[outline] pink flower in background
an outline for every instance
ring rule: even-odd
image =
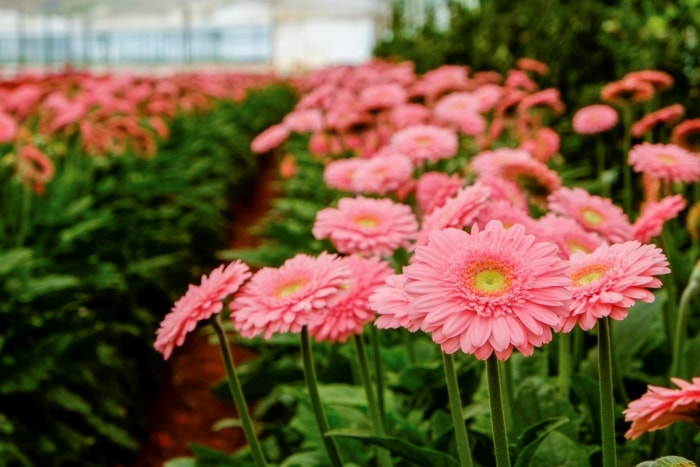
[[[686,207],[687,203],[683,196],[679,194],[666,197],[658,201],[648,201],[643,207],[640,215],[633,224],[633,238],[643,243],[647,243],[662,233],[664,223],[669,220],[677,217],[680,212]]]
[[[524,70],[511,69],[509,70],[505,80],[504,87],[514,89],[521,89],[528,92],[535,92],[539,87],[536,82],[533,81]]]
[[[427,123],[431,117],[431,113],[429,109],[423,105],[415,103],[405,103],[394,107],[390,110],[389,117],[389,121],[396,129],[400,129],[408,127]]]
[[[309,133],[321,131],[323,127],[323,118],[321,112],[317,109],[298,109],[289,113],[283,118],[282,125],[287,128],[290,132],[305,133]]]
[[[546,163],[548,161],[559,152],[561,140],[559,133],[552,129],[547,127],[536,129],[534,136],[523,141],[518,148],[527,152],[532,155],[532,157],[538,161]]]
[[[417,248],[411,264],[403,268],[406,279],[404,289],[409,296],[409,318],[421,322],[421,329],[432,334],[432,338],[447,354],[460,350],[484,360],[494,353],[501,360],[508,359],[515,348],[527,356],[533,354],[534,348],[551,341],[553,329],[558,329],[562,320],[568,315],[568,303],[571,297],[570,280],[567,275],[568,263],[558,257],[556,244],[538,242],[519,225],[506,229],[497,221],[493,221],[482,230],[473,225],[470,233],[457,229],[447,229],[433,232],[427,245]]]
[[[341,159],[330,162],[324,169],[323,177],[324,181],[328,187],[341,191],[353,192],[355,186],[354,177],[358,167],[364,163],[363,159],[355,158],[350,158],[348,159]]]
[[[658,91],[669,89],[673,86],[674,82],[673,76],[666,72],[659,70],[654,70],[649,69],[645,70],[640,70],[629,72],[622,79],[630,79],[637,80],[651,84],[657,92]]]
[[[409,246],[411,240],[415,237],[418,227],[418,223],[414,214],[408,205],[396,203],[387,198],[377,199],[360,197],[354,198],[343,198],[339,200],[337,208],[326,208],[318,211],[312,230],[313,236],[318,239],[328,239],[340,253],[366,255],[391,256],[396,249]]]
[[[408,316],[408,311],[410,303],[410,297],[404,290],[404,286],[406,282],[406,277],[402,274],[393,274],[386,277],[384,286],[378,287],[369,299],[370,307],[379,314],[374,323],[377,328],[384,329],[390,329],[405,328],[411,332],[417,331],[420,327],[420,321],[411,320]]]
[[[574,188],[562,187],[551,194],[548,198],[548,208],[553,212],[574,219],[583,227],[589,231],[598,233],[608,241],[613,243],[627,241],[632,238],[632,227],[627,216],[622,209],[614,204],[610,199],[591,194],[581,188]]]
[[[575,113],[572,121],[572,125],[575,132],[579,134],[598,134],[612,129],[619,122],[619,116],[616,110],[612,106],[601,104],[595,104],[581,108]]]
[[[623,79],[606,84],[601,90],[600,96],[603,101],[613,104],[625,103],[626,102],[636,103],[645,102],[653,98],[656,93],[655,86],[646,80],[639,79],[636,77],[626,75]]]
[[[261,154],[266,153],[278,147],[289,137],[290,131],[287,127],[281,124],[276,124],[266,129],[255,137],[251,143],[251,149],[254,153]]]
[[[549,213],[537,219],[537,224],[536,235],[540,240],[554,242],[559,246],[562,259],[568,259],[572,253],[576,252],[591,253],[606,242],[598,233],[585,230],[580,223],[571,218],[557,215],[553,213]]]
[[[659,109],[644,116],[632,125],[631,132],[632,136],[638,138],[651,131],[657,126],[662,124],[671,125],[679,121],[685,114],[685,107],[681,104],[676,103],[672,105]]]
[[[548,88],[533,93],[522,98],[518,104],[518,112],[523,113],[533,108],[540,107],[544,107],[548,108],[558,115],[563,113],[565,110],[565,105],[561,99],[561,95],[559,90],[555,88]]]
[[[404,87],[398,84],[392,83],[381,83],[372,85],[365,88],[360,92],[359,99],[359,105],[362,110],[374,111],[397,106],[404,103],[408,100],[408,94]]]
[[[165,316],[156,332],[157,337],[154,346],[157,351],[163,354],[165,361],[169,358],[175,347],[182,346],[187,335],[194,330],[200,321],[208,319],[214,315],[220,313],[223,308],[223,302],[237,292],[241,286],[251,275],[248,266],[239,261],[216,267],[208,276],[202,275],[199,285],[190,284],[187,291],[180,299],[176,301],[170,312]]]
[[[421,175],[416,182],[415,191],[415,196],[419,211],[424,215],[428,214],[445,203],[447,199],[457,194],[460,188],[465,184],[465,180],[456,175],[451,176],[443,172],[429,171]]]
[[[674,389],[651,385],[647,386],[647,392],[638,399],[631,402],[623,412],[626,421],[631,422],[631,426],[624,436],[628,439],[636,439],[645,433],[660,430],[666,428],[672,424],[681,421],[685,421],[700,427],[700,378],[692,378],[691,382],[678,378],[671,378],[671,381],[680,389]]]
[[[527,234],[535,234],[537,230],[537,223],[535,219],[531,217],[528,211],[516,207],[510,202],[506,200],[488,200],[474,222],[477,225],[482,228],[490,222],[497,219],[505,228],[509,228],[514,225],[519,224],[523,226]]]
[[[55,166],[51,159],[43,152],[34,146],[23,146],[19,151],[17,165],[17,173],[22,183],[31,186],[36,194],[43,194],[45,185],[52,180],[55,174]]]
[[[479,102],[471,93],[463,92],[454,92],[444,96],[434,105],[434,114],[437,120],[443,123],[452,124],[458,128],[462,133],[469,135],[478,135],[484,133],[486,126],[486,121],[483,116],[479,113]]]
[[[472,96],[477,100],[477,107],[479,112],[487,112],[493,109],[500,100],[503,94],[503,89],[499,84],[487,83],[481,85],[472,92]]]
[[[12,141],[17,133],[17,123],[11,116],[4,112],[0,111],[0,143]]]
[[[490,195],[490,188],[477,182],[476,184],[459,189],[457,194],[447,199],[443,205],[434,209],[427,215],[423,218],[421,229],[416,238],[416,245],[422,245],[426,244],[432,231],[437,230],[441,230],[450,227],[461,229],[472,225],[477,218],[481,211],[486,205]]]
[[[350,277],[341,288],[339,294],[328,304],[327,308],[311,314],[308,322],[309,335],[319,342],[344,342],[353,335],[361,335],[366,324],[374,320],[376,313],[370,307],[369,298],[380,286],[384,285],[386,278],[393,272],[389,264],[376,257],[370,258],[362,258],[355,255],[344,257],[342,260],[351,272]]]
[[[700,118],[691,119],[685,120],[673,128],[670,140],[671,143],[682,147],[695,153],[700,152]]]
[[[549,72],[549,67],[544,63],[538,60],[525,57],[521,57],[516,62],[516,67],[522,70],[527,71],[531,71],[537,74],[542,75],[547,75]]]
[[[410,158],[402,154],[391,151],[387,153],[378,153],[372,158],[363,160],[362,163],[358,164],[353,175],[353,192],[358,193],[366,193],[383,195],[396,190],[403,186],[411,180],[414,171],[414,167]]]
[[[322,312],[334,301],[336,296],[351,277],[351,271],[338,255],[322,252],[317,258],[302,253],[286,260],[279,268],[265,267],[257,271],[239,292],[236,298],[230,305],[234,327],[245,337],[251,338],[262,334],[266,340],[276,333],[299,333],[314,313]]]
[[[490,199],[495,201],[500,200],[507,201],[515,207],[522,210],[528,210],[528,203],[524,193],[518,185],[514,182],[503,178],[497,175],[485,175],[478,178],[479,183],[488,187],[491,189]]]
[[[492,176],[503,177],[504,170],[503,167],[507,164],[522,162],[526,162],[532,160],[532,156],[527,152],[521,149],[515,149],[503,147],[493,150],[482,151],[473,156],[470,162],[470,167],[473,172],[480,176]]]
[[[640,172],[668,183],[683,182],[691,183],[700,181],[700,159],[688,150],[674,144],[650,143],[642,143],[631,147],[629,154],[629,162],[636,173]]]
[[[400,152],[404,153],[412,159],[415,164],[421,164],[427,162],[434,162],[438,160],[453,157],[457,152],[459,143],[458,138],[455,132],[446,128],[430,125],[414,125],[416,126],[407,127],[396,132],[391,140],[390,145]]]
[[[562,330],[569,333],[577,323],[583,331],[591,330],[599,319],[607,317],[617,320],[622,320],[627,316],[629,308],[638,301],[653,302],[655,297],[648,289],[661,287],[662,283],[656,276],[670,273],[668,262],[662,250],[652,244],[642,244],[636,240],[609,245],[605,244],[598,247],[593,253],[587,254],[579,252],[572,253],[570,257],[570,274],[572,285],[571,315],[566,319]]]

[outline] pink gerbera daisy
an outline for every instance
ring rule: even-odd
[[[681,194],[666,197],[658,201],[651,201],[646,203],[643,208],[640,215],[633,225],[633,238],[643,243],[647,243],[661,234],[665,222],[676,217],[687,205],[686,201]]]
[[[404,87],[395,83],[381,83],[368,86],[362,90],[359,96],[359,105],[362,110],[373,111],[393,107],[405,103],[408,99],[408,94]]]
[[[562,187],[551,194],[548,198],[548,208],[553,212],[574,219],[588,231],[597,232],[610,242],[623,242],[632,239],[632,227],[628,217],[621,208],[613,204],[610,199],[591,194],[581,188],[574,188]]]
[[[415,125],[397,131],[392,138],[390,144],[399,151],[409,156],[417,165],[426,162],[433,162],[438,160],[452,157],[457,153],[458,147],[458,139],[456,133],[451,130],[432,125]]]
[[[327,186],[336,190],[352,192],[355,185],[354,181],[356,172],[359,166],[363,164],[363,159],[355,158],[350,158],[348,159],[341,159],[330,162],[324,169],[323,178]]]
[[[393,272],[389,264],[376,257],[370,258],[362,258],[355,255],[343,257],[343,261],[351,271],[351,275],[341,289],[325,310],[320,310],[310,316],[308,325],[309,333],[316,341],[345,342],[350,336],[362,334],[364,326],[375,318],[376,313],[370,308],[369,299],[376,289],[384,284],[386,278]]]
[[[594,104],[579,109],[575,114],[572,121],[572,125],[575,132],[579,134],[596,134],[610,130],[618,123],[619,119],[617,111],[612,106],[601,104]]]
[[[424,124],[432,117],[429,109],[423,105],[415,103],[405,103],[394,107],[389,112],[389,121],[396,129],[400,129],[416,125]]]
[[[686,421],[700,427],[700,378],[693,378],[691,383],[679,378],[671,378],[671,381],[680,389],[674,389],[657,386],[649,385],[645,394],[639,399],[632,401],[624,411],[625,421],[632,422],[630,428],[625,434],[626,439],[636,439],[645,433],[663,429],[678,421]]]
[[[323,126],[323,118],[319,109],[297,109],[285,116],[282,122],[283,126],[289,130],[294,132],[303,133],[317,132],[322,130]]]
[[[273,334],[290,332],[297,333],[308,324],[311,316],[326,309],[350,278],[352,273],[338,255],[322,252],[317,258],[304,254],[299,254],[285,261],[279,268],[265,267],[257,271],[241,290],[230,306],[234,327],[245,337],[251,338],[263,334],[265,339],[269,339]]]
[[[517,208],[524,210],[528,210],[528,204],[525,195],[521,189],[516,183],[496,175],[486,175],[484,176],[479,176],[478,181],[491,189],[491,194],[490,198],[493,200],[502,200],[507,201]]]
[[[55,166],[51,159],[43,152],[34,146],[23,146],[19,151],[19,155],[17,165],[17,170],[20,180],[27,185],[31,186],[34,191],[38,194],[44,193],[44,187],[48,182],[52,180],[55,174]]]
[[[406,282],[406,277],[402,274],[393,274],[386,277],[385,281],[385,285],[377,288],[369,300],[371,308],[379,313],[379,315],[373,324],[380,329],[390,329],[405,328],[412,332],[417,331],[420,327],[419,321],[409,319],[408,312],[410,297],[404,290],[404,286]]]
[[[642,143],[632,147],[629,153],[629,161],[635,172],[640,172],[668,183],[683,182],[696,182],[700,180],[700,159],[684,148],[673,144],[649,143]]]
[[[629,241],[611,245],[603,244],[590,254],[575,252],[570,257],[570,275],[572,282],[572,291],[571,314],[564,323],[563,332],[570,332],[577,323],[585,331],[592,329],[598,320],[607,317],[617,320],[623,320],[627,315],[628,309],[638,301],[652,303],[656,297],[648,289],[661,287],[662,283],[656,276],[669,273],[668,262],[662,250],[651,244],[644,245],[637,241]]]
[[[269,127],[255,137],[251,143],[251,149],[253,153],[259,154],[266,153],[280,146],[289,136],[290,132],[289,128],[281,124],[277,124]]]
[[[535,219],[531,217],[528,212],[515,206],[510,202],[506,200],[488,200],[474,222],[482,228],[490,222],[494,220],[500,221],[505,228],[509,228],[515,224],[519,224],[524,226],[527,233],[535,234],[537,224]]]
[[[0,111],[0,143],[11,141],[14,138],[17,131],[17,124],[15,120],[9,115],[1,110]]]
[[[416,245],[422,245],[427,243],[430,233],[435,230],[439,230],[451,227],[460,229],[469,226],[474,223],[490,196],[490,188],[477,182],[476,184],[462,188],[453,196],[447,199],[443,205],[434,209],[423,219],[421,229],[416,238]]]
[[[156,332],[157,337],[154,346],[157,351],[163,354],[165,361],[169,358],[175,347],[182,346],[187,335],[194,330],[199,322],[221,312],[223,308],[223,302],[237,292],[241,286],[252,274],[247,265],[238,260],[227,265],[222,265],[213,270],[209,276],[202,275],[199,285],[190,284],[186,293],[175,303],[170,312],[165,316]]]
[[[318,239],[328,239],[340,253],[351,254],[390,256],[397,248],[408,247],[411,239],[415,236],[418,226],[416,218],[409,205],[396,203],[387,198],[379,199],[367,198],[360,196],[356,198],[343,198],[339,200],[337,208],[326,208],[319,211],[312,229],[313,236]]]
[[[583,228],[580,223],[571,218],[557,215],[549,212],[548,214],[537,219],[537,225],[536,234],[539,239],[556,243],[559,247],[562,258],[568,259],[573,252],[593,253],[601,244],[607,243],[597,232],[588,231]]]
[[[443,172],[429,171],[421,175],[416,182],[415,191],[415,196],[419,211],[424,215],[428,214],[438,207],[443,206],[447,199],[455,195],[458,191],[465,183],[463,179],[456,175],[451,176]]]
[[[432,334],[433,339],[446,354],[459,350],[485,360],[493,353],[501,360],[508,359],[514,348],[529,356],[538,347],[552,340],[552,332],[568,314],[568,302],[571,296],[570,281],[566,273],[568,264],[557,256],[557,245],[545,242],[538,242],[518,224],[506,230],[499,221],[493,221],[482,230],[473,225],[470,233],[453,228],[432,232],[428,245],[417,248],[411,264],[404,268],[406,279],[404,289],[410,297],[409,319],[421,321],[421,329]]]
[[[413,163],[409,157],[402,154],[392,152],[386,153],[378,152],[373,158],[363,160],[363,162],[357,165],[353,178],[353,192],[358,193],[367,193],[383,195],[396,190],[405,185],[412,177],[414,169]]]

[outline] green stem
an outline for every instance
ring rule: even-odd
[[[608,328],[612,368],[614,380],[614,385],[616,388],[623,404],[627,405],[630,401],[623,378],[623,373],[620,371],[619,356],[615,351],[614,346],[614,325],[610,321]]]
[[[243,430],[249,445],[256,467],[263,467],[267,465],[265,459],[261,446],[257,438],[254,427],[237,373],[228,340],[220,319],[220,315],[216,315],[212,323],[217,335],[225,368],[229,388],[236,408],[240,418]]]
[[[411,365],[417,362],[417,358],[415,350],[415,346],[414,342],[413,333],[404,328],[401,328],[400,331],[402,333],[402,337],[404,345],[407,350],[408,354],[408,360]]]
[[[667,341],[670,347],[669,351],[673,352],[673,338],[677,333],[676,326],[678,321],[679,305],[677,299],[678,295],[676,278],[674,272],[676,269],[672,262],[674,247],[674,242],[667,228],[663,227],[661,234],[661,245],[663,250],[669,261],[669,266],[672,272],[661,279],[663,286],[667,291],[667,305],[664,309],[664,323],[666,327],[666,335]]]
[[[325,435],[329,430],[329,426],[323,405],[322,405],[318,388],[316,371],[312,353],[311,340],[309,335],[308,328],[304,326],[301,333],[301,352],[304,372],[304,376],[314,416],[321,435],[322,440],[330,462],[333,467],[342,467],[342,462],[335,443],[334,439]]]
[[[623,142],[622,148],[621,169],[623,173],[623,181],[624,185],[623,192],[623,205],[625,212],[631,216],[633,194],[632,191],[632,183],[631,166],[628,161],[628,156],[631,145],[631,129],[633,116],[632,113],[632,108],[630,104],[625,104],[622,109],[624,129]]]
[[[617,467],[614,410],[613,385],[613,375],[609,327],[609,318],[606,317],[599,320],[598,341],[598,359],[600,394],[601,426],[603,463],[604,467]]]
[[[443,352],[443,360],[451,414],[454,428],[460,467],[473,467],[474,465],[466,425],[464,421],[460,390],[458,382],[453,354],[447,354]]]
[[[375,326],[371,326],[371,337],[374,365],[374,372],[377,391],[377,403],[383,427],[385,424],[385,415],[386,411],[384,393],[385,390],[384,385],[384,380],[379,341],[379,334],[377,329]]]
[[[682,354],[684,342],[687,334],[686,327],[686,320],[690,305],[691,300],[700,290],[700,262],[698,262],[695,267],[692,273],[688,284],[681,295],[675,328],[675,337],[673,341],[672,363],[670,376],[675,377],[685,377],[685,367]]]
[[[356,348],[356,352],[361,374],[361,380],[364,387],[367,399],[370,417],[375,435],[381,437],[385,437],[385,430],[380,410],[373,385],[372,384],[363,336],[357,334],[353,336]],[[378,466],[393,466],[390,454],[386,449],[381,448],[377,448]]]
[[[492,428],[496,462],[496,467],[507,467],[511,466],[506,425],[505,419],[504,406],[502,398],[501,385],[498,360],[494,353],[486,361],[487,378],[491,415]]]
[[[572,369],[572,354],[571,333],[558,333],[558,385],[560,393],[565,400],[569,400]]]
[[[610,197],[610,188],[605,178],[605,145],[600,135],[596,139],[596,151],[597,163],[598,179],[600,184],[601,194],[604,197]]]
[[[499,361],[499,376],[504,384],[501,384],[501,393],[504,405],[504,413],[506,418],[506,422],[510,422],[511,418],[512,410],[514,403],[514,386],[512,365],[510,360]]]
[[[18,223],[18,228],[16,242],[15,246],[19,247],[23,246],[26,239],[26,236],[29,229],[30,214],[31,210],[31,202],[34,195],[30,187],[26,185],[22,187],[21,195],[20,208]]]

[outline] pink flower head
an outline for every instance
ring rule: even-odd
[[[514,69],[509,70],[505,81],[504,86],[505,87],[513,89],[521,89],[529,92],[533,92],[537,90],[539,86],[530,77],[527,73],[522,70]]]
[[[548,127],[543,127],[536,130],[534,136],[529,139],[524,140],[518,148],[531,154],[534,159],[545,163],[550,160],[553,156],[557,154],[560,148],[561,140],[559,133]]]
[[[540,107],[546,107],[548,108],[558,115],[563,113],[565,109],[565,105],[561,99],[561,95],[559,90],[555,88],[547,88],[526,96],[519,102],[517,108],[520,113],[523,113],[533,108]]]
[[[17,132],[17,124],[15,120],[9,115],[1,110],[0,111],[0,143],[8,142],[14,139]]]
[[[695,153],[700,152],[700,118],[691,119],[685,120],[673,128],[670,141],[673,144],[675,144]]]
[[[396,132],[391,140],[390,145],[399,151],[407,155],[413,160],[415,164],[421,164],[428,161],[433,162],[442,159],[450,158],[457,153],[459,143],[458,138],[454,131],[436,126],[432,125],[414,125],[416,126],[407,127]]]
[[[415,196],[419,211],[424,215],[428,214],[445,203],[447,199],[457,194],[458,190],[466,183],[463,179],[456,175],[451,176],[443,172],[429,171],[421,175],[416,183],[415,190]]]
[[[515,207],[524,211],[528,209],[528,203],[524,193],[516,183],[496,175],[486,175],[478,177],[478,182],[492,189],[490,199],[495,201],[500,200],[507,201]]]
[[[379,152],[372,158],[362,160],[362,163],[358,164],[353,175],[353,192],[358,193],[367,193],[384,195],[388,193],[396,190],[408,183],[412,176],[414,171],[414,167],[410,158],[402,154],[391,151],[386,153]]]
[[[537,222],[528,212],[513,205],[510,201],[504,200],[488,200],[480,212],[474,223],[483,228],[490,222],[497,219],[505,228],[509,228],[514,225],[518,224],[523,226],[528,234],[536,234],[537,228]]]
[[[575,132],[579,134],[598,134],[612,129],[619,122],[619,116],[616,110],[612,106],[601,104],[594,104],[579,109],[575,114],[572,121],[572,125]]]
[[[431,119],[431,114],[429,109],[423,105],[415,103],[405,103],[394,107],[390,110],[389,117],[389,121],[396,129],[400,129],[416,125],[426,124]]]
[[[355,198],[343,198],[339,200],[337,208],[326,208],[319,211],[312,229],[312,233],[316,239],[329,239],[336,249],[341,253],[350,254],[389,256],[398,248],[407,247],[417,231],[418,225],[416,218],[409,206],[397,203],[388,198],[376,199],[359,196]]]
[[[364,163],[363,159],[355,158],[351,158],[347,159],[341,159],[330,162],[324,169],[323,178],[328,187],[341,191],[353,192],[355,184],[354,181],[355,173],[360,166]]]
[[[310,315],[308,325],[309,333],[317,342],[345,342],[351,335],[361,335],[366,324],[374,320],[376,313],[370,306],[370,297],[380,286],[384,285],[386,278],[393,272],[389,264],[376,257],[364,258],[352,254],[341,259],[351,271],[351,275],[339,292],[326,308]]]
[[[359,98],[359,105],[362,110],[371,111],[379,110],[394,107],[404,103],[408,100],[408,94],[404,87],[395,83],[381,83],[368,86],[361,91]]]
[[[323,120],[321,112],[317,109],[297,109],[283,117],[282,125],[287,128],[291,132],[304,133],[317,132],[322,130],[323,126]]]
[[[669,73],[659,70],[654,70],[649,69],[645,70],[640,70],[629,72],[622,79],[633,79],[648,83],[652,85],[656,91],[666,90],[672,87],[674,83],[674,78]]]
[[[465,92],[456,92],[445,95],[435,104],[434,111],[436,119],[440,122],[454,125],[463,133],[467,135],[478,135],[483,133],[486,127],[486,121],[483,116],[479,113],[479,101],[471,93]]]
[[[593,253],[600,245],[606,243],[605,241],[598,233],[586,230],[574,219],[557,215],[549,212],[548,214],[537,219],[537,224],[536,235],[539,239],[555,243],[559,246],[561,258],[568,259],[573,252]]]
[[[23,146],[19,151],[17,170],[21,182],[32,187],[37,194],[42,194],[44,191],[44,186],[53,179],[55,172],[55,166],[51,159],[43,152],[34,146]]]
[[[547,75],[549,71],[549,67],[544,63],[538,60],[526,57],[521,57],[516,62],[517,69],[518,68],[525,71],[531,71],[537,74],[542,75]]]
[[[441,95],[449,92],[465,90],[469,87],[468,74],[470,68],[460,65],[443,65],[426,72],[423,76],[422,82],[425,87],[426,95],[433,99],[437,98]]]
[[[266,153],[280,146],[289,137],[290,129],[282,124],[276,124],[266,129],[255,137],[251,143],[251,149],[254,153],[261,154]]]
[[[493,353],[501,360],[508,359],[515,348],[528,357],[538,347],[552,340],[552,329],[558,329],[562,320],[568,315],[568,307],[571,296],[570,281],[567,275],[568,263],[558,257],[556,244],[538,242],[518,224],[506,230],[499,221],[492,221],[481,231],[478,226],[473,226],[470,233],[452,228],[433,232],[427,245],[417,248],[411,264],[403,268],[406,279],[404,289],[409,296],[409,318],[420,322],[422,331],[429,332],[445,353],[453,353],[459,349],[480,359],[485,360]]]
[[[351,277],[351,271],[338,255],[322,252],[317,258],[304,254],[299,254],[287,260],[279,268],[265,267],[257,271],[241,290],[230,306],[234,327],[245,337],[250,338],[263,334],[266,340],[276,333],[299,333],[308,323],[313,314],[322,312],[334,301],[336,296]]]
[[[674,389],[651,385],[647,386],[647,392],[638,399],[631,402],[623,412],[626,421],[631,422],[631,426],[624,436],[628,439],[636,439],[645,433],[663,429],[678,421],[686,421],[700,427],[700,378],[692,378],[692,383],[679,378],[671,378],[671,381],[680,389]]]
[[[432,210],[429,214],[424,217],[420,231],[417,236],[416,241],[416,245],[422,245],[426,244],[432,231],[437,230],[441,230],[450,227],[461,229],[472,225],[488,201],[490,194],[490,188],[477,182],[473,185],[461,188],[455,195],[447,199],[443,205]]]
[[[654,86],[648,81],[639,79],[633,76],[627,76],[620,80],[612,82],[606,85],[601,89],[600,96],[603,101],[614,104],[627,102],[636,103],[647,101],[654,97],[656,91]]]
[[[563,326],[563,332],[570,332],[577,323],[584,331],[592,329],[599,318],[609,317],[618,321],[627,317],[628,309],[638,301],[653,302],[655,297],[648,289],[661,287],[662,283],[656,276],[669,273],[668,262],[661,249],[651,244],[642,244],[636,240],[621,243],[600,245],[593,253],[587,254],[575,251],[570,257],[570,275],[572,282],[572,291],[571,314],[566,320]]]
[[[633,238],[643,243],[647,243],[661,234],[665,222],[676,217],[687,205],[686,201],[681,194],[666,197],[658,201],[650,201],[645,204],[640,215],[633,225]]]
[[[472,96],[477,100],[478,112],[487,112],[493,109],[503,96],[504,91],[502,86],[492,83],[487,83],[480,86],[472,92]]]
[[[676,103],[672,105],[659,109],[644,116],[632,125],[631,132],[633,137],[639,138],[651,131],[657,126],[662,124],[671,125],[679,121],[685,114],[685,107],[681,104]]]
[[[548,168],[546,164],[535,159],[526,151],[503,148],[493,151],[485,151],[472,158],[472,169],[479,175],[499,176],[515,183],[535,201],[539,198],[546,196],[561,187],[561,178],[557,172]]]
[[[170,312],[165,316],[156,332],[157,337],[154,346],[157,351],[163,354],[165,361],[169,358],[175,347],[182,346],[187,335],[194,330],[199,322],[219,313],[223,308],[223,302],[238,291],[241,286],[251,275],[248,266],[240,261],[236,261],[226,265],[222,265],[213,270],[209,276],[202,275],[199,285],[190,284],[186,293],[180,299],[176,301]]]
[[[588,231],[597,232],[610,242],[623,242],[632,239],[632,227],[627,216],[621,208],[613,204],[610,199],[591,194],[581,188],[574,188],[562,187],[551,194],[548,199],[548,207],[553,212],[574,219]]]
[[[688,150],[674,144],[650,143],[641,143],[632,147],[629,153],[629,161],[635,172],[640,172],[668,183],[683,182],[691,183],[700,181],[700,159]]]
[[[375,326],[381,329],[390,329],[405,328],[412,332],[417,331],[420,327],[420,321],[411,320],[408,316],[410,297],[404,290],[404,286],[406,282],[406,277],[402,274],[393,274],[386,277],[385,281],[385,285],[377,288],[369,300],[370,307],[379,314],[374,323]]]

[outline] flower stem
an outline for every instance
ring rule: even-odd
[[[623,137],[622,146],[621,169],[623,173],[623,203],[624,211],[629,215],[631,214],[633,194],[632,187],[632,180],[631,167],[628,160],[628,156],[631,146],[631,129],[633,116],[631,104],[626,103],[622,109],[622,115],[625,133]]]
[[[301,353],[303,362],[304,374],[306,384],[312,408],[321,437],[330,462],[333,467],[342,467],[342,463],[334,439],[324,435],[329,431],[329,426],[325,412],[321,401],[317,383],[317,379],[315,365],[313,358],[311,343],[308,328],[304,326],[301,332]]]
[[[256,467],[263,467],[267,465],[263,453],[261,446],[257,438],[253,424],[239,379],[237,373],[231,352],[230,346],[220,319],[220,315],[216,315],[212,323],[217,335],[225,368],[228,385],[242,425],[243,430],[249,445]]]
[[[571,357],[572,353],[571,333],[558,333],[558,385],[560,393],[565,400],[569,400],[572,368],[572,361]]]
[[[356,348],[356,352],[360,369],[362,383],[364,387],[368,403],[368,408],[375,435],[381,437],[385,437],[385,430],[380,410],[373,385],[372,384],[363,336],[357,334],[353,336]],[[378,465],[384,467],[393,465],[390,454],[385,448],[377,448]]]
[[[371,326],[371,338],[374,361],[374,371],[377,390],[377,403],[381,420],[384,426],[385,419],[384,380],[379,341],[379,334],[375,326]]]
[[[493,437],[496,460],[496,467],[507,467],[511,466],[504,409],[502,397],[501,385],[498,360],[494,353],[486,361],[487,378],[491,415]]]
[[[473,467],[474,465],[467,431],[463,416],[461,398],[453,354],[448,354],[443,352],[443,360],[450,407],[457,446],[460,467]]]
[[[614,413],[613,382],[611,348],[609,328],[609,318],[606,317],[599,320],[598,341],[598,357],[601,415],[602,450],[604,467],[617,467]]]
[[[601,194],[604,197],[608,198],[610,195],[610,187],[606,179],[605,174],[605,145],[601,137],[599,135],[596,140],[596,149],[597,165],[598,179],[600,184]]]
[[[690,301],[700,290],[700,261],[696,263],[692,272],[688,283],[681,295],[675,326],[675,336],[673,343],[672,363],[670,376],[675,377],[685,377],[685,367],[682,354],[684,342],[687,334],[686,325],[687,314],[690,308]]]

